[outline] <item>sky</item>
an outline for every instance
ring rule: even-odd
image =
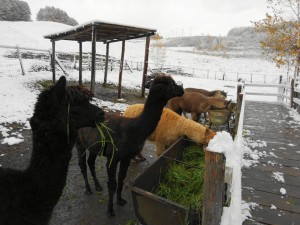
[[[146,0],[132,0],[128,1],[120,0],[31,0],[23,0],[30,5],[32,16],[32,20],[36,20],[36,15],[40,8],[51,6],[64,10],[68,15],[76,20],[79,24],[94,20],[100,20],[130,25],[157,29],[158,32],[165,37],[204,35],[226,35],[230,29],[235,27],[252,26],[251,21],[263,19],[267,11],[266,2],[265,0],[195,0],[154,0],[150,1]]]

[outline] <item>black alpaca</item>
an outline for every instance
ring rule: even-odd
[[[29,166],[24,171],[7,168],[0,168],[0,225],[45,225],[49,222],[54,207],[57,203],[65,186],[71,152],[77,137],[77,129],[86,126],[95,127],[95,120],[100,122],[104,120],[104,112],[99,108],[89,103],[92,93],[85,89],[78,87],[66,87],[66,81],[65,77],[61,77],[54,87],[48,90],[43,91],[39,96],[36,104],[33,116],[30,121],[33,138],[33,147],[32,154]]]
[[[107,120],[108,127],[112,130],[111,135],[113,139],[116,150],[111,143],[107,143],[103,154],[107,157],[106,169],[107,167],[108,181],[107,183],[109,196],[108,211],[108,216],[114,216],[115,214],[113,207],[113,197],[116,190],[117,190],[117,202],[120,206],[126,204],[126,201],[121,197],[124,182],[131,159],[139,153],[142,149],[145,141],[155,129],[160,119],[164,107],[168,101],[170,99],[177,96],[182,96],[184,92],[182,87],[177,85],[173,79],[169,76],[162,75],[156,77],[153,81],[150,88],[149,94],[146,101],[144,109],[140,116],[133,118],[128,118],[118,115],[111,114]],[[101,189],[100,185],[95,174],[95,161],[97,154],[101,148],[100,144],[90,147],[97,140],[97,134],[100,141],[98,130],[94,129],[86,133],[87,129],[83,129],[80,133],[77,143],[77,146],[79,154],[79,163],[86,183],[87,191],[88,193],[90,189],[87,179],[85,156],[84,151],[89,146],[90,152],[88,163],[94,178],[96,188]],[[116,172],[118,161],[120,165],[118,177],[118,183],[116,180]],[[109,140],[107,133],[105,138]]]

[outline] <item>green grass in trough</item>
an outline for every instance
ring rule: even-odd
[[[203,200],[204,174],[205,158],[205,154],[202,146],[194,145],[189,147],[184,150],[182,163],[178,162],[171,162],[166,173],[163,176],[157,190],[156,194],[167,199],[182,205],[188,208],[192,207],[200,211],[202,210],[201,207]]]

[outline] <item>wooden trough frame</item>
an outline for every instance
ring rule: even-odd
[[[157,159],[153,164],[137,177],[135,179],[128,187],[131,191],[134,205],[135,213],[140,222],[145,225],[163,225],[167,224],[178,225],[185,224],[184,222],[187,216],[188,212],[187,208],[177,203],[158,196],[153,193],[159,182],[160,175],[166,172],[170,161],[182,160],[183,149],[195,143],[183,137],[179,139],[164,152],[162,156]],[[221,218],[225,201],[225,158],[223,154],[205,151],[205,162],[204,193],[202,217],[200,224],[203,225],[219,225],[221,221]]]
[[[82,42],[92,41],[92,46],[91,53],[92,51],[91,76],[91,86],[90,88],[93,93],[95,90],[95,75],[96,63],[95,65],[96,57],[96,42],[103,42],[106,46],[106,58],[104,78],[104,85],[107,80],[108,65],[109,49],[109,44],[115,42],[122,41],[122,51],[121,56],[119,76],[118,91],[118,98],[121,98],[122,76],[124,59],[125,47],[125,41],[128,40],[146,37],[146,41],[144,63],[143,75],[142,82],[142,97],[144,97],[145,89],[145,79],[147,74],[148,64],[148,60],[150,40],[150,36],[154,35],[156,31],[155,29],[144,28],[140,27],[110,23],[96,20],[73,27],[68,30],[58,33],[50,34],[43,37],[49,39],[52,43],[52,64],[53,82],[55,82],[55,42],[62,40],[77,41],[79,44],[79,84],[82,84]]]

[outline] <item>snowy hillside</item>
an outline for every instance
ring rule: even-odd
[[[254,77],[257,77],[266,75],[271,76],[266,82],[271,82],[279,76],[279,74],[286,74],[286,70],[284,69],[279,70],[275,65],[275,64],[259,58],[251,58],[217,57],[205,55],[188,53],[192,50],[191,47],[171,47],[167,49],[166,66],[181,67],[189,73],[193,72],[195,76],[202,77],[207,74],[207,70],[209,70],[211,74],[218,73],[223,75],[225,72],[228,77],[232,73],[236,78],[236,72],[243,78],[248,76],[252,73]],[[48,39],[44,39],[43,36],[48,34],[62,31],[70,28],[70,26],[58,23],[37,21],[31,22],[12,22],[0,21],[0,30],[1,34],[0,39],[0,45],[17,46],[31,48],[35,48],[47,50],[51,49],[51,43]],[[132,41],[126,41],[125,60],[129,60],[142,62],[144,56],[145,40],[134,40]],[[78,46],[77,42],[65,41],[56,41],[56,50],[64,52],[78,52]],[[110,55],[119,59],[121,55],[121,43],[117,42],[110,45]],[[101,54],[105,54],[105,46],[101,43],[97,43],[97,53]],[[90,43],[83,43],[83,52],[91,52],[91,47]],[[152,62],[150,52],[150,67]]]

